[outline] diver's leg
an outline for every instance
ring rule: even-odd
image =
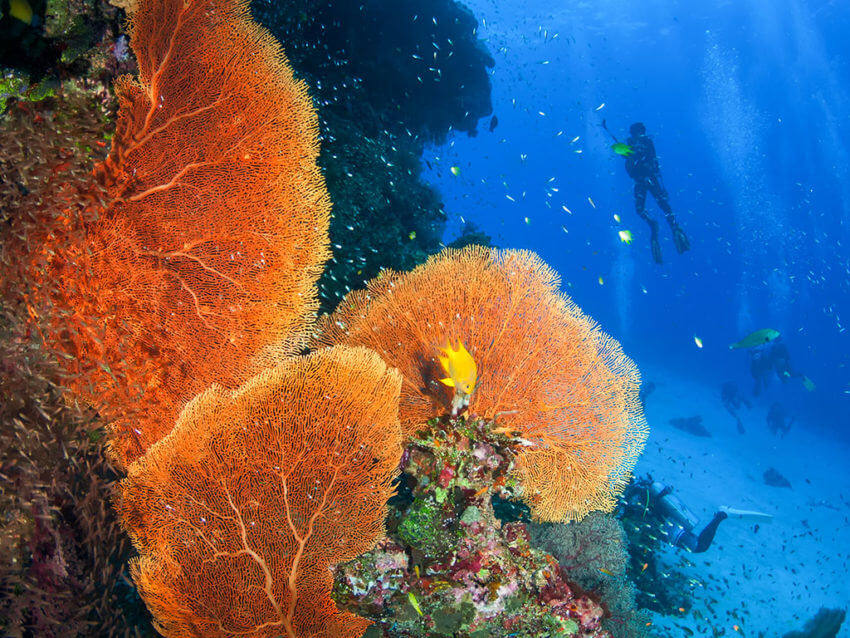
[[[657,203],[659,207],[663,212],[668,223],[675,223],[675,220],[672,209],[669,203],[668,193],[667,192],[660,183],[659,179],[653,176],[646,179],[648,189]]]
[[[653,258],[656,263],[662,263],[662,257],[658,235],[658,225],[657,221],[647,214],[645,208],[646,197],[648,185],[646,179],[636,179],[634,188],[635,208],[637,214],[649,225],[651,233],[650,241]]]
[[[697,542],[695,547],[692,551],[696,553],[705,552],[712,543],[718,527],[720,523],[728,517],[727,513],[722,511],[718,511],[707,525],[703,529],[697,538]]]
[[[647,191],[647,185],[643,179],[635,179],[634,190],[635,210],[639,217],[651,224],[654,220],[646,214],[645,207]]]
[[[789,357],[783,357],[774,362],[774,369],[777,375],[783,382],[789,379],[803,377],[802,373],[795,371],[791,366]]]
[[[669,202],[668,194],[657,178],[649,178],[648,183],[649,191],[653,196],[659,207],[663,212],[673,234],[673,237],[677,250],[680,254],[690,249],[689,241],[684,232],[678,224],[676,220]]]
[[[706,551],[710,547],[720,523],[729,516],[726,512],[719,511],[714,516],[698,535],[678,525],[672,524],[665,528],[669,540],[673,545],[690,551],[696,553],[701,553]]]

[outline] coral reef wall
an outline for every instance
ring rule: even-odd
[[[3,3],[0,15],[0,68],[14,69],[17,77],[23,79],[25,84],[47,80],[55,83],[59,79],[84,76],[107,83],[118,72],[128,72],[128,68],[121,68],[122,62],[126,60],[126,37],[121,36],[124,13],[117,5],[101,0],[27,0],[33,17],[28,23],[9,14],[10,3]],[[0,81],[0,87],[7,88]]]
[[[443,140],[453,129],[475,135],[477,121],[491,112],[489,69],[495,63],[476,34],[477,21],[468,9],[453,0],[420,0],[347,2],[343,0],[255,0],[252,4],[253,15],[279,39],[297,75],[308,82],[320,115],[322,150],[319,158],[334,206],[330,232],[334,256],[319,284],[323,309],[331,310],[348,290],[360,288],[383,267],[406,271],[439,249],[445,220],[439,195],[420,179],[422,150],[426,142]]]

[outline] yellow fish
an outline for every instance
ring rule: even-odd
[[[29,25],[33,25],[37,18],[34,14],[30,5],[26,0],[10,0],[9,7],[9,12],[11,16]]]
[[[459,409],[468,405],[470,396],[474,392],[477,382],[477,366],[472,356],[466,349],[462,342],[458,341],[457,345],[454,349],[450,344],[440,349],[441,354],[438,358],[443,369],[448,376],[439,381],[444,384],[455,389],[455,394],[452,405],[454,415]]]
[[[417,599],[412,591],[408,593],[408,599],[411,604],[417,613],[422,617],[423,613]]]
[[[802,378],[802,383],[807,391],[811,392],[815,390],[816,386],[813,381],[804,375]]]
[[[459,176],[461,172],[460,167],[458,166],[454,166],[450,167],[450,172],[455,176]]]
[[[631,244],[633,240],[633,236],[630,230],[621,230],[618,234],[621,241],[626,244]]]
[[[621,156],[628,157],[634,154],[634,150],[630,145],[623,143],[618,143],[612,144],[611,148],[615,153]]]

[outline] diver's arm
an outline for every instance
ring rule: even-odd
[[[698,535],[695,546],[692,551],[696,553],[701,553],[706,551],[710,546],[715,536],[719,524],[729,516],[725,511],[718,511],[711,520]]]

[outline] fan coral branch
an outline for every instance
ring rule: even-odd
[[[70,183],[62,206],[42,210],[44,232],[30,237],[25,278],[32,289],[30,297],[35,314],[44,318],[43,339],[58,351],[70,387],[112,421],[111,452],[125,467],[169,431],[184,404],[214,381],[234,388],[262,369],[261,359],[299,351],[317,306],[315,284],[326,257],[330,203],[316,161],[318,153],[318,123],[305,85],[294,78],[275,39],[251,20],[246,0],[140,0],[131,19],[131,42],[140,66],[138,81],[126,76],[115,83],[120,106],[111,152],[90,177]]]
[[[406,436],[414,434],[431,417],[449,412],[451,393],[439,382],[438,349],[446,343],[463,342],[478,365],[480,383],[471,398],[469,412],[490,420],[498,415],[501,428],[518,432],[531,444],[518,459],[517,472],[536,517],[545,520],[580,518],[592,510],[612,510],[642,448],[648,432],[637,397],[639,373],[614,340],[603,334],[569,299],[558,292],[559,277],[535,255],[529,252],[468,247],[461,250],[447,250],[408,274],[388,273],[371,282],[367,290],[350,293],[335,312],[322,320],[318,344],[362,345],[374,349],[388,364],[399,368],[404,378],[399,415]]]
[[[141,555],[133,569],[135,582],[165,636],[267,636],[349,638],[362,632],[368,622],[337,610],[330,597],[332,565],[371,549],[383,535],[386,504],[401,455],[401,436],[396,407],[402,378],[367,349],[339,347],[288,361],[257,376],[235,392],[213,386],[186,406],[172,432],[131,465],[117,499],[118,510]]]

